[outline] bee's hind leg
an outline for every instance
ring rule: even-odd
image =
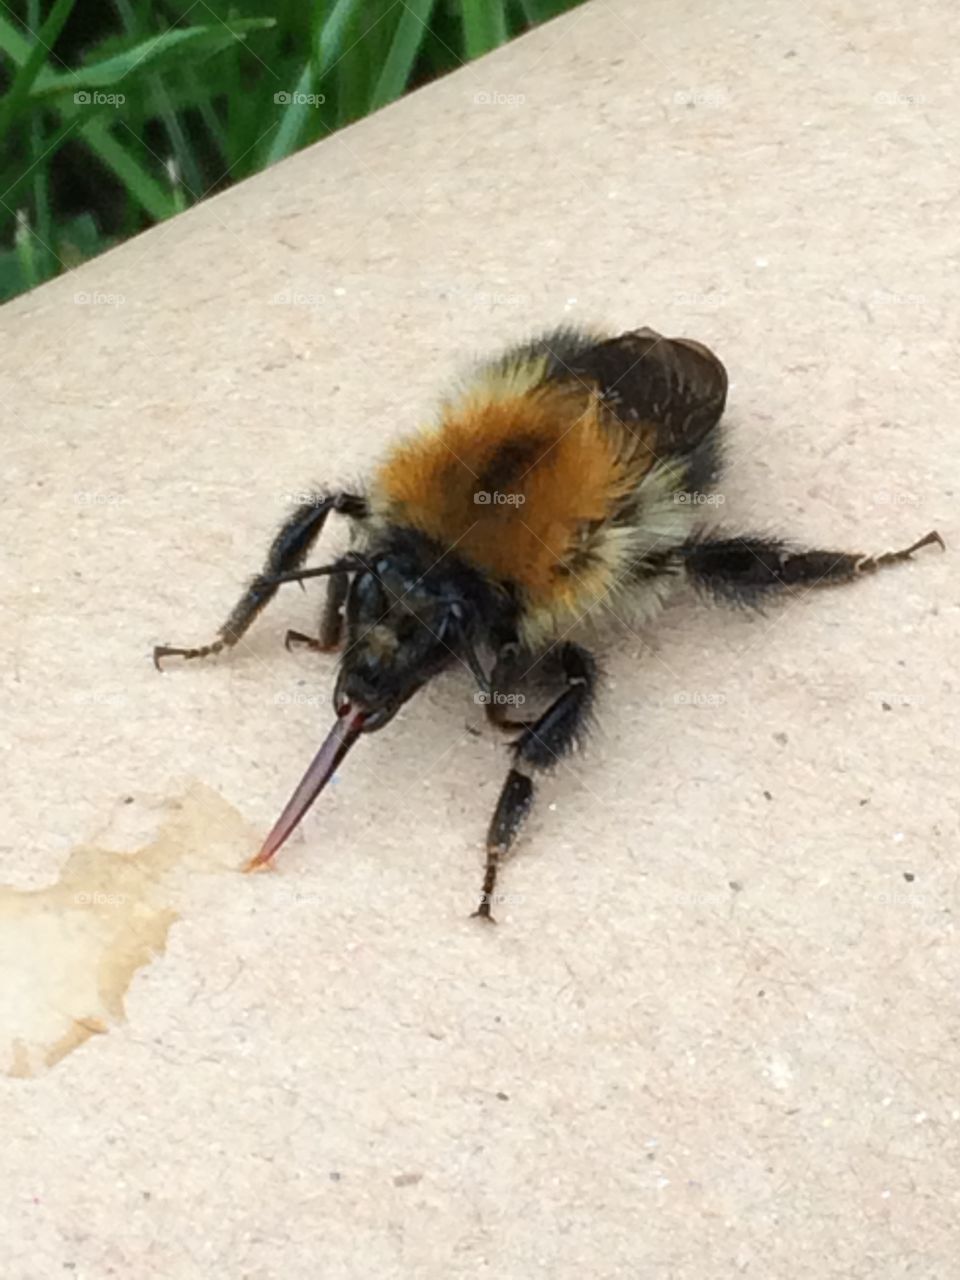
[[[511,644],[497,663],[492,676],[493,700],[488,706],[488,716],[500,727],[521,729],[520,735],[511,747],[514,761],[502,789],[488,830],[486,867],[479,905],[472,915],[492,921],[491,910],[499,865],[509,852],[519,830],[533,803],[535,787],[531,773],[548,770],[574,749],[585,731],[597,685],[597,663],[588,650],[567,641],[546,654],[551,674],[555,672],[565,687],[547,709],[533,722],[509,722],[498,714],[497,688],[505,684],[508,674],[523,673],[537,663],[537,655],[526,653]]]
[[[154,664],[159,671],[161,658],[171,656],[193,659],[219,653],[222,649],[235,645],[275,594],[278,584],[275,579],[300,567],[321,532],[330,510],[361,520],[367,513],[366,502],[361,496],[347,493],[335,493],[311,498],[299,505],[284,522],[271,544],[263,570],[252,579],[231,613],[217,633],[216,639],[207,645],[191,648],[156,646],[153,652]]]
[[[771,592],[851,582],[880,568],[909,560],[913,553],[929,545],[945,545],[939,533],[932,531],[904,549],[873,556],[830,550],[794,549],[781,540],[747,535],[739,537],[696,538],[686,546],[683,553],[687,575],[695,585],[733,603],[758,604]]]

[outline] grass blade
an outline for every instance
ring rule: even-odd
[[[466,56],[467,60],[478,57],[506,42],[508,33],[506,6],[498,0],[462,0],[462,18]]]
[[[428,22],[434,7],[435,0],[404,0],[401,16],[396,28],[393,41],[385,63],[369,100],[368,108],[371,112],[398,98],[403,92],[408,82],[427,30]]]
[[[308,101],[314,80],[313,69],[309,60],[302,71],[290,101],[286,106],[279,126],[275,131],[263,162],[264,167],[268,167],[295,151],[315,106]]]
[[[321,76],[327,73],[331,64],[339,54],[343,41],[343,36],[350,18],[356,14],[358,7],[355,0],[337,0],[318,34],[317,41],[317,75]]]
[[[519,0],[522,10],[527,22],[532,26],[538,25],[569,10],[583,0]]]
[[[119,178],[132,198],[156,221],[161,221],[176,212],[176,203],[170,191],[158,182],[122,144],[112,136],[104,121],[91,119],[80,131],[81,136],[94,155]]]
[[[5,134],[21,103],[28,97],[41,70],[74,5],[75,0],[55,0],[52,10],[40,30],[26,58],[21,64],[7,93],[0,104],[0,137]]]
[[[58,93],[107,88],[117,85],[127,77],[137,73],[134,82],[144,74],[151,73],[168,64],[179,63],[185,55],[192,59],[211,55],[231,46],[235,40],[243,40],[249,32],[272,27],[276,23],[274,18],[251,18],[213,25],[168,29],[155,38],[138,44],[118,54],[87,66],[81,66],[64,75],[56,75],[37,87],[37,93],[43,96]]]

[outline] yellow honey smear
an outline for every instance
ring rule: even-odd
[[[124,1017],[124,997],[136,972],[164,952],[170,928],[180,915],[173,905],[181,899],[183,878],[177,871],[209,872],[239,869],[256,842],[240,814],[209,788],[195,783],[183,797],[165,802],[166,817],[155,839],[128,854],[84,844],[71,851],[56,885],[37,890],[23,890],[0,884],[0,1072],[17,1077],[40,1075],[94,1035],[105,1033]]]

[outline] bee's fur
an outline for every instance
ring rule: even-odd
[[[363,493],[319,494],[292,513],[275,539],[262,572],[254,578],[212,644],[192,649],[157,648],[154,661],[173,653],[193,659],[235,644],[284,581],[329,574],[329,592],[317,641],[291,632],[288,637],[327,650],[346,632],[346,647],[333,701],[369,710],[364,728],[379,728],[429,678],[458,658],[482,683],[490,722],[515,731],[513,762],[488,832],[488,860],[479,914],[488,917],[498,866],[532,804],[535,772],[550,767],[579,744],[591,714],[599,675],[596,658],[571,635],[580,622],[610,612],[622,618],[649,618],[684,579],[720,601],[753,605],[787,589],[850,581],[940,539],[932,533],[904,550],[877,557],[848,552],[795,549],[776,537],[719,534],[699,528],[699,505],[688,498],[716,482],[723,457],[719,424],[728,391],[725,368],[707,348],[689,339],[665,339],[648,328],[614,337],[564,327],[486,362],[442,404],[437,421],[393,447]],[[332,509],[354,521],[353,549],[340,561],[317,570],[300,568]],[[543,710],[522,719],[500,694],[531,680],[552,695]],[[489,677],[477,655],[494,655]]]
[[[696,508],[679,500],[691,483],[691,450],[663,442],[663,423],[618,394],[615,378],[599,381],[588,357],[604,345],[597,336],[564,330],[517,348],[479,370],[475,381],[445,403],[438,425],[398,444],[374,476],[370,496],[372,518],[382,531],[392,525],[417,528],[497,583],[509,583],[520,604],[520,637],[532,648],[548,643],[602,604],[646,618],[660,607],[680,558],[665,558],[664,549],[681,548],[695,530]],[[716,413],[721,412],[727,383],[717,362]],[[622,378],[630,363],[622,356],[614,371]]]

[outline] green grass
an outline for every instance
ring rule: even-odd
[[[111,0],[27,0],[0,8],[0,299],[8,299],[401,96],[405,91],[453,69],[583,0],[230,0]]]

